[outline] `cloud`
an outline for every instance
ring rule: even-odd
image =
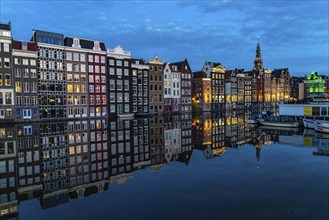
[[[284,66],[290,67],[291,72],[309,72],[307,68],[314,68],[315,64],[320,70],[328,70],[328,1],[320,1],[304,2],[294,1],[212,1],[148,2],[132,2],[102,1],[90,2],[82,1],[78,2],[69,1],[65,3],[67,7],[62,7],[64,2],[17,2],[1,1],[1,21],[12,21],[15,38],[24,39],[29,39],[32,34],[31,29],[42,29],[55,32],[60,32],[66,35],[100,40],[105,42],[108,48],[112,48],[119,43],[127,50],[131,51],[134,57],[152,58],[156,52],[162,60],[172,62],[188,58],[193,70],[199,70],[205,60],[209,60],[222,62],[227,68],[239,68],[252,69],[257,37],[261,36],[260,41],[263,55],[264,65],[272,69]],[[43,13],[42,20],[37,15]],[[61,8],[61,10],[52,10],[55,8]]]

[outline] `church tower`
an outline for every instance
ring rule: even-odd
[[[263,68],[263,62],[261,54],[260,44],[259,41],[259,36],[258,38],[258,42],[256,50],[256,55],[254,63],[254,67],[253,70],[258,71],[262,70]]]

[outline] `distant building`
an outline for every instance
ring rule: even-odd
[[[212,68],[216,67],[220,67],[221,69],[225,69],[225,67],[219,62],[215,62],[205,61],[205,62],[201,70],[202,71],[205,73],[207,78],[211,78],[212,74],[211,76]]]
[[[295,100],[298,100],[299,96],[299,87],[300,83],[302,83],[304,81],[305,77],[299,77],[293,76],[290,78],[290,82],[291,90],[290,97]]]
[[[324,93],[326,91],[324,90],[325,84],[325,80],[320,76],[319,76],[317,72],[312,71],[310,75],[304,80],[304,97],[306,98],[312,95],[319,95]]]
[[[279,102],[288,101],[290,97],[291,93],[290,77],[289,70],[288,68],[284,68],[282,69],[274,69],[272,72],[272,76],[276,78],[277,82],[276,81],[277,86],[276,95],[273,101]]]

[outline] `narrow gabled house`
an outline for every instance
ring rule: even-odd
[[[170,64],[172,68],[173,76],[177,76],[172,78],[174,79],[180,79],[180,83],[179,85],[179,80],[176,81],[176,88],[175,85],[175,80],[173,80],[173,90],[174,94],[173,94],[175,97],[175,89],[176,91],[176,95],[181,97],[180,98],[180,110],[182,113],[185,112],[192,112],[192,72],[188,62],[186,58],[184,61],[173,63]],[[180,92],[179,90],[180,87]]]
[[[131,67],[132,83],[132,87],[133,95],[132,93],[133,108],[132,112],[136,115],[144,115],[149,113],[149,65],[145,63],[146,62],[142,59],[131,59],[130,62]]]
[[[0,23],[0,122],[9,122],[13,121],[15,117],[14,108],[15,104],[14,93],[14,88],[13,69],[12,54],[12,40],[11,23]]]
[[[129,51],[125,51],[119,44],[113,49],[107,49],[108,68],[109,94],[109,114],[111,117],[131,113],[133,109],[131,100],[133,93],[131,66],[130,62],[131,54]]]
[[[164,75],[164,71],[165,63],[160,60],[159,59],[157,55],[152,59],[154,60],[148,60],[149,66],[149,83],[150,99],[149,112],[153,114],[158,114],[156,113],[162,114],[163,112],[163,104],[164,100],[163,99]]]
[[[53,120],[64,119],[67,117],[66,112],[66,82],[65,55],[64,38],[63,34],[56,33],[43,31],[39,30],[35,30],[33,33],[32,41],[36,43],[37,47],[38,57],[39,100],[39,112],[41,120]]]
[[[34,121],[39,119],[39,94],[37,70],[37,55],[36,46],[34,42],[27,42],[13,40],[13,65],[15,86],[16,114],[16,121],[23,121],[30,120]]]

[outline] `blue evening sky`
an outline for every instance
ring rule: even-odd
[[[105,42],[107,48],[114,48],[118,43],[126,50],[131,51],[133,58],[151,59],[156,52],[161,60],[168,62],[176,62],[187,58],[193,71],[200,70],[205,60],[220,62],[228,69],[241,68],[248,70],[252,69],[257,41],[257,36],[261,36],[260,41],[264,66],[271,69],[289,67],[291,75],[303,76],[314,70],[321,74],[328,75],[328,20],[329,6],[327,0],[321,1],[267,1],[263,0],[255,1],[235,1],[231,0],[217,1],[104,1],[18,1],[0,0],[0,22],[12,21],[13,38],[20,40],[30,40],[33,29],[62,33],[66,36],[73,36],[101,41]]]

